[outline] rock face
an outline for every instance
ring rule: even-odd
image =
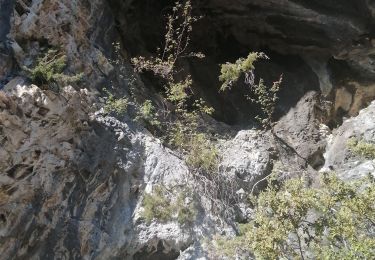
[[[244,124],[250,120],[249,113],[256,112],[255,107],[247,106],[241,90],[234,94],[218,95],[217,90],[219,69],[217,65],[248,55],[249,51],[264,51],[271,58],[270,62],[257,63],[255,74],[263,78],[271,85],[283,73],[284,81],[281,89],[278,109],[279,117],[285,114],[309,91],[322,91],[332,102],[337,103],[334,113],[338,121],[344,116],[354,116],[375,97],[373,83],[375,76],[373,55],[374,39],[374,3],[366,0],[330,1],[310,0],[272,0],[268,1],[258,0],[238,0],[229,5],[227,1],[217,0],[195,1],[196,12],[205,16],[198,23],[194,32],[194,50],[202,51],[208,58],[203,65],[191,60],[192,73],[198,93],[204,96],[217,111],[216,118],[229,124]],[[127,43],[131,55],[155,53],[155,42],[161,42],[164,28],[161,13],[165,13],[171,2],[152,1],[153,5],[138,1],[122,3],[112,0],[112,4],[116,10],[114,14],[121,25],[119,29]]]
[[[235,1],[232,5],[228,5],[226,1],[218,0],[210,0],[200,6],[211,11],[209,18],[218,22],[217,26],[226,26],[228,33],[237,41],[243,45],[251,46],[258,45],[265,45],[272,49],[289,54],[294,51],[297,55],[302,53],[307,57],[312,55],[315,59],[321,57],[341,59],[346,60],[352,64],[370,73],[375,73],[371,56],[372,40],[373,20],[375,13],[375,6],[371,1],[363,0],[353,0],[345,1],[335,0],[331,1],[315,0],[311,1],[307,0],[272,0],[268,1],[256,0]],[[215,19],[220,16],[220,21]]]
[[[322,167],[324,163],[323,153],[326,145],[326,137],[329,132],[329,128],[323,124],[324,120],[329,112],[327,109],[328,107],[320,101],[318,93],[314,92],[309,92],[299,101],[297,105],[288,112],[288,114],[281,118],[274,128],[275,135],[291,148],[304,160],[314,168]]]
[[[151,192],[156,185],[162,185],[177,192],[185,185],[188,171],[184,162],[162,146],[157,140],[140,130],[112,118],[94,114],[95,120],[88,117],[89,105],[92,101],[85,91],[78,92],[70,88],[66,88],[58,95],[49,91],[42,91],[35,86],[18,85],[11,90],[12,94],[0,94],[0,115],[1,138],[0,159],[0,214],[1,218],[0,235],[2,257],[6,259],[36,258],[51,259],[59,258],[78,259],[84,258],[95,259],[123,258],[130,259],[172,259],[178,256],[180,250],[184,250],[205,233],[213,233],[216,228],[209,214],[202,209],[198,215],[199,221],[188,227],[181,227],[177,222],[163,223],[154,222],[149,225],[142,221],[142,195],[146,192]]]
[[[372,143],[375,139],[375,104],[373,101],[370,106],[360,112],[360,114],[356,117],[348,119],[337,129],[333,133],[329,140],[326,151],[324,155],[325,159],[325,164],[323,170],[333,170],[340,174],[341,177],[345,179],[353,179],[366,176],[369,173],[374,173],[375,169],[375,165],[373,160],[367,160],[352,153],[349,148],[348,143],[351,138],[361,141]]]
[[[162,34],[161,17],[172,1],[67,0],[33,1],[18,0],[12,1],[0,0],[0,131],[0,258],[17,259],[210,259],[201,242],[215,234],[235,234],[233,220],[246,221],[251,213],[244,194],[262,189],[277,160],[299,175],[302,170],[316,175],[316,170],[335,170],[344,178],[350,179],[374,170],[374,162],[353,157],[346,147],[347,140],[352,136],[369,141],[375,139],[375,102],[355,117],[345,121],[346,116],[354,116],[375,97],[374,27],[375,6],[372,0],[328,0],[238,0],[230,2],[221,0],[196,1],[196,11],[206,14],[194,32],[193,39],[207,54],[207,62],[199,65],[191,59],[182,64],[192,75],[195,82],[194,91],[218,109],[215,118],[230,125],[206,118],[208,125],[215,124],[222,134],[238,133],[224,140],[218,139],[219,152],[223,155],[218,177],[234,185],[227,191],[237,195],[236,210],[230,220],[215,214],[212,198],[201,196],[197,201],[195,216],[185,226],[173,218],[166,221],[152,220],[149,224],[144,218],[144,197],[163,185],[172,204],[186,188],[198,186],[181,155],[167,148],[145,128],[126,115],[115,118],[103,112],[100,94],[103,87],[113,87],[115,93],[128,94],[132,83],[143,96],[157,99],[158,88],[151,82],[144,84],[138,78],[133,82],[129,73],[112,65],[109,60],[115,58],[112,42],[122,41],[121,51],[126,68],[132,67],[125,59],[136,53],[152,53]],[[218,94],[218,64],[246,55],[255,49],[270,52],[271,64],[259,63],[255,74],[270,83],[284,73],[285,79],[278,108],[279,121],[273,131],[245,130],[258,110],[246,100],[244,89],[235,94]],[[23,76],[22,67],[34,65],[37,57],[50,48],[57,48],[68,55],[67,73],[83,72],[85,76],[82,82],[73,86],[61,86],[60,91],[44,90],[32,84]],[[187,205],[195,198],[189,193],[180,204]],[[322,91],[331,102],[324,102]],[[340,127],[332,132],[326,125],[332,128]]]
[[[0,24],[2,25],[0,31],[0,43],[4,43],[8,34],[10,30],[10,20],[13,9],[14,2],[13,0],[9,1],[5,0],[1,0],[0,3]]]
[[[220,150],[224,156],[220,166],[224,176],[228,178],[235,179],[240,184],[238,189],[242,188],[249,193],[255,187],[256,183],[270,174],[273,166],[273,161],[276,157],[275,145],[274,145],[272,136],[269,133],[261,134],[256,130],[239,131],[235,138],[224,143]]]

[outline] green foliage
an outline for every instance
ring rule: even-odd
[[[160,122],[158,119],[158,115],[156,112],[156,110],[151,101],[152,100],[146,100],[138,109],[138,114],[136,118],[136,120],[142,120],[148,123],[153,126],[160,126]]]
[[[143,204],[144,209],[143,213],[143,217],[144,217],[147,223],[150,223],[154,218],[158,220],[163,222],[170,221],[172,218],[173,212],[173,208],[171,207],[170,200],[165,197],[164,190],[159,186],[157,186],[152,194],[146,194],[144,195]]]
[[[172,129],[171,129],[168,137],[171,145],[181,150],[185,153],[187,165],[193,170],[195,170],[199,172],[210,173],[217,171],[219,160],[219,153],[214,143],[210,140],[209,135],[198,131],[198,112],[182,112],[182,119],[174,124]],[[198,111],[203,110],[205,109],[207,113],[211,113],[210,108],[205,106],[203,100],[198,100],[196,104]]]
[[[249,53],[248,57],[246,59],[244,58],[240,58],[234,63],[230,63],[228,62],[224,64],[222,64],[221,69],[221,74],[219,78],[223,83],[220,89],[220,91],[224,91],[231,88],[234,83],[238,80],[241,75],[242,74],[251,71],[255,69],[254,64],[258,59],[263,58],[267,58],[267,57],[264,53],[252,52],[254,53]]]
[[[178,197],[176,203],[175,201],[174,208],[175,212],[177,212],[177,221],[178,221],[180,225],[190,224],[195,221],[197,214],[197,210],[196,205],[193,200],[187,203],[186,202],[186,198],[188,197],[187,192],[181,192]]]
[[[222,65],[221,70],[221,74],[219,78],[223,83],[219,91],[224,91],[231,88],[236,81],[238,81],[239,77],[243,74],[245,74],[245,82],[249,87],[250,94],[248,95],[248,99],[255,103],[259,105],[262,111],[263,115],[261,116],[256,116],[256,119],[261,123],[263,127],[267,129],[272,127],[272,117],[274,113],[275,109],[276,103],[278,99],[277,95],[279,91],[282,80],[282,76],[270,87],[266,86],[263,79],[260,79],[258,84],[255,84],[255,77],[253,72],[255,68],[254,63],[259,59],[270,59],[263,53],[250,53],[246,59],[242,58],[238,59],[235,63],[227,63]]]
[[[194,221],[196,217],[197,213],[196,204],[192,201],[186,203],[187,193],[183,191],[178,194],[177,198],[174,202],[166,196],[166,190],[158,185],[152,194],[145,194],[143,201],[144,210],[142,215],[148,224],[154,219],[157,219],[158,221],[163,222],[171,221],[176,219],[180,225],[188,224]]]
[[[34,84],[43,85],[53,82],[63,83],[67,84],[76,82],[80,80],[83,76],[83,74],[78,74],[71,76],[65,75],[63,71],[66,67],[67,59],[66,55],[61,54],[58,50],[50,49],[45,55],[37,59],[37,63],[34,67],[30,69],[28,68],[24,68]]]
[[[147,58],[143,57],[137,57],[132,59],[132,62],[137,72],[147,71],[151,71],[155,74],[171,82],[175,72],[175,65],[177,60],[181,58],[194,57],[203,58],[204,56],[202,53],[188,52],[188,47],[190,43],[192,29],[192,25],[199,20],[199,17],[193,16],[192,13],[192,9],[191,0],[186,0],[183,4],[179,1],[176,2],[171,14],[167,15],[167,20],[166,31],[164,39],[164,50],[158,49],[158,57]]]
[[[218,238],[218,247],[223,248],[222,253],[229,255],[233,255],[244,250],[252,253],[260,259],[374,259],[375,255],[375,187],[374,179],[370,177],[348,183],[340,180],[333,174],[325,173],[321,179],[321,188],[308,187],[304,178],[298,178],[287,181],[283,184],[270,184],[266,191],[262,192],[257,199],[252,197],[255,208],[255,214],[253,220],[249,223],[241,225],[239,236],[229,240]]]
[[[354,154],[367,159],[375,159],[375,144],[369,143],[363,141],[359,141],[353,138],[349,140],[347,144],[350,151]]]
[[[172,102],[177,104],[181,104],[182,105],[188,98],[189,97],[188,92],[189,91],[192,84],[192,81],[190,76],[188,76],[184,81],[175,83],[172,82],[170,86],[168,87],[167,92],[167,99]]]
[[[262,111],[264,115],[262,116],[256,116],[256,118],[262,125],[266,129],[272,127],[272,119],[275,109],[276,103],[278,99],[277,95],[279,91],[282,80],[282,75],[279,80],[273,83],[273,84],[270,88],[265,85],[263,80],[261,78],[258,84],[254,84],[252,89],[254,94],[255,94],[256,98],[248,98],[253,102],[260,105]]]
[[[200,114],[213,114],[213,109],[206,104],[202,99],[192,99],[192,87],[193,83],[190,74],[181,80],[181,73],[176,77],[177,72],[176,65],[177,60],[188,57],[195,57],[202,58],[205,56],[200,53],[188,52],[190,37],[192,30],[192,26],[199,18],[192,15],[192,9],[191,0],[186,1],[177,1],[174,6],[171,14],[167,16],[166,34],[164,40],[164,48],[158,51],[157,57],[146,58],[142,57],[133,58],[132,61],[136,72],[150,71],[156,76],[161,77],[165,84],[165,99],[173,104],[173,108],[165,114],[171,114],[175,117],[173,122],[166,124],[168,128],[166,138],[170,144],[179,149],[186,155],[188,166],[207,172],[216,169],[216,165],[218,160],[217,151],[211,143],[206,134],[199,133],[198,127]],[[147,103],[145,109],[141,108],[139,117],[153,119],[152,112],[148,108],[149,103]]]
[[[165,80],[166,99],[175,105],[177,113],[187,113],[186,106],[186,101],[190,96],[192,81],[191,76],[187,75],[183,80],[179,80],[175,79],[177,74],[176,67],[177,60],[189,57],[195,57],[202,58],[205,56],[200,53],[188,52],[188,47],[190,43],[190,37],[192,30],[192,26],[199,18],[192,15],[192,11],[191,0],[186,0],[183,4],[178,1],[174,5],[172,14],[167,16],[167,20],[166,31],[163,50],[158,49],[158,56],[149,58],[142,57],[138,57],[131,59],[136,72],[151,71],[155,75],[160,77]]]
[[[107,95],[106,101],[104,107],[104,112],[107,113],[113,113],[119,116],[124,114],[127,110],[128,104],[129,103],[127,99],[125,98],[115,98],[114,95],[105,89],[104,90],[108,96]]]
[[[187,161],[188,165],[195,169],[198,169],[208,173],[216,172],[218,165],[218,151],[216,147],[212,144],[206,134],[202,133],[197,134],[193,135],[185,142],[188,144],[189,152],[187,157]]]

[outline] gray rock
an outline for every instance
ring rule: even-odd
[[[0,250],[2,257],[9,259],[30,258],[59,258],[63,256],[70,258],[101,259],[118,258],[139,259],[173,259],[179,255],[180,250],[184,250],[201,238],[220,231],[215,219],[203,206],[199,207],[196,221],[186,226],[181,226],[175,219],[163,224],[155,220],[149,225],[142,218],[142,198],[144,193],[150,193],[157,186],[163,185],[170,193],[170,198],[176,199],[180,191],[187,187],[191,181],[187,167],[182,159],[165,147],[145,130],[131,123],[125,123],[111,117],[104,116],[99,112],[89,115],[92,110],[93,98],[85,90],[77,91],[70,87],[65,87],[59,94],[49,91],[43,91],[33,85],[15,85],[6,93],[0,93],[0,140],[2,144],[0,148]]]
[[[0,44],[4,42],[5,41],[10,30],[10,21],[12,16],[14,3],[14,0],[0,0],[0,25],[1,23],[0,32]]]
[[[239,132],[234,139],[225,142],[221,144],[220,153],[223,157],[220,167],[220,171],[224,178],[229,178],[236,181],[238,184],[238,192],[242,187],[247,193],[251,191],[257,182],[263,179],[271,173],[273,164],[273,159],[275,159],[275,150],[272,137],[269,133],[265,133],[258,130],[244,130]]]
[[[325,159],[325,164],[322,171],[335,171],[342,177],[345,179],[351,179],[366,175],[369,173],[374,173],[374,162],[371,160],[367,160],[354,155],[348,148],[348,143],[349,139],[353,138],[367,142],[373,142],[375,139],[375,102],[372,102],[369,106],[361,111],[358,116],[345,120],[342,126],[341,126],[333,132],[332,136],[329,137],[329,141],[324,155]]]
[[[274,131],[280,140],[290,147],[304,160],[314,168],[322,167],[324,163],[323,153],[325,148],[327,133],[324,129],[325,129],[329,132],[328,127],[325,127],[322,123],[327,116],[329,110],[320,101],[319,93],[314,92],[309,92],[299,101],[295,107],[291,109],[286,115],[279,120],[275,126]]]

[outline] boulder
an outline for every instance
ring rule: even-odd
[[[324,154],[325,164],[321,171],[336,171],[343,179],[352,179],[365,176],[369,173],[374,174],[374,162],[375,161],[363,158],[351,152],[348,145],[349,140],[353,138],[359,141],[363,141],[369,143],[374,143],[375,137],[375,102],[372,102],[368,107],[360,111],[359,115],[346,120],[344,122],[340,127],[333,131],[332,135],[328,139],[328,144]]]

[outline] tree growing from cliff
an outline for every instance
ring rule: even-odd
[[[23,69],[30,78],[33,83],[40,86],[47,85],[51,83],[55,83],[68,84],[73,83],[79,81],[83,77],[83,73],[76,74],[71,76],[64,73],[64,69],[66,68],[67,64],[67,59],[66,55],[59,51],[55,49],[50,49],[43,55],[37,59],[35,66],[31,68],[23,67]]]
[[[179,60],[189,58],[204,58],[203,54],[199,52],[193,52],[189,51],[193,26],[200,18],[192,14],[192,10],[191,0],[185,1],[178,1],[172,9],[171,14],[167,16],[166,31],[164,39],[164,46],[158,50],[156,57],[139,57],[131,59],[136,72],[140,73],[146,71],[152,72],[154,76],[161,78],[164,83],[165,95],[165,102],[172,105],[168,112],[163,114],[173,115],[172,120],[164,118],[163,121],[167,123],[166,135],[167,142],[177,149],[185,155],[186,162],[190,169],[191,177],[194,178],[197,185],[191,188],[193,192],[210,199],[215,209],[223,215],[228,215],[232,208],[234,199],[236,195],[233,183],[227,183],[218,173],[218,168],[220,157],[215,144],[211,139],[211,135],[205,132],[200,128],[202,115],[213,113],[213,108],[207,105],[203,99],[194,97],[192,86],[193,83],[191,75],[182,70],[178,63]],[[181,76],[185,72],[185,77]]]
[[[268,188],[257,197],[251,199],[254,206],[254,214],[252,219],[249,223],[241,225],[240,235],[232,239],[218,238],[217,243],[219,250],[225,254],[232,256],[238,253],[250,252],[260,259],[375,259],[375,183],[372,176],[355,181],[349,182],[342,181],[333,173],[326,173],[321,176],[320,187],[309,187],[306,180],[302,177],[289,180],[283,183],[270,182]]]
[[[191,1],[177,1],[173,7],[171,14],[167,15],[166,30],[163,48],[158,48],[157,57],[138,57],[131,59],[136,72],[151,71],[154,75],[163,78],[166,100],[174,105],[174,109],[171,112],[179,119],[171,123],[171,127],[166,131],[170,134],[168,138],[171,143],[189,154],[194,151],[199,150],[207,151],[206,142],[196,142],[201,139],[202,135],[197,130],[199,117],[201,113],[209,114],[213,112],[212,108],[208,107],[202,99],[194,99],[191,87],[193,82],[189,73],[181,81],[181,78],[177,79],[176,75],[178,71],[177,61],[184,58],[203,58],[204,54],[197,52],[190,52],[189,47],[191,40],[191,33],[193,29],[193,24],[201,18],[192,14],[192,9]],[[212,163],[216,161],[211,158],[202,161],[201,165],[207,166],[207,161]],[[197,166],[197,160],[187,160],[194,161]],[[206,153],[212,155],[216,153],[212,152],[213,153]],[[208,139],[207,135],[204,139]]]
[[[141,57],[132,58],[132,62],[137,72],[150,71],[166,80],[167,84],[166,91],[176,88],[175,84],[179,84],[182,89],[181,92],[190,86],[188,77],[184,80],[177,82],[175,81],[176,67],[176,63],[179,59],[191,57],[203,58],[204,54],[197,52],[189,52],[188,49],[191,39],[191,33],[193,29],[193,24],[201,18],[192,14],[192,8],[191,1],[188,0],[183,3],[179,1],[176,2],[171,14],[167,15],[166,32],[164,38],[164,48],[158,48],[157,56],[148,58],[140,56]],[[169,92],[168,96],[177,101],[185,99],[185,96],[174,96],[172,92]]]
[[[252,102],[259,105],[264,116],[257,115],[256,118],[266,130],[272,127],[272,120],[278,98],[277,94],[278,94],[282,81],[282,76],[269,87],[265,85],[264,80],[260,78],[258,83],[255,83],[254,69],[255,69],[254,63],[260,59],[270,59],[263,53],[253,52],[248,55],[247,58],[240,58],[234,63],[227,62],[221,66],[221,74],[219,78],[223,83],[219,91],[225,91],[233,87],[243,74],[245,77],[244,83],[248,86],[250,94],[246,97]]]

